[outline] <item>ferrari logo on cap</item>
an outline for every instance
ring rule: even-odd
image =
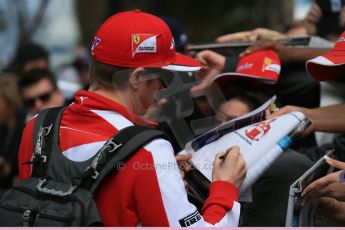
[[[139,44],[140,40],[140,36],[138,35],[134,35],[133,37],[133,41],[137,46]]]
[[[149,34],[132,34],[132,57],[133,59],[135,55],[139,53],[156,53],[157,51],[157,36],[159,35]]]
[[[262,71],[262,72],[267,71],[272,71],[277,73],[278,75],[280,72],[281,67],[280,64],[276,61],[267,57],[265,57],[263,62]]]
[[[264,65],[267,65],[265,66],[272,64],[272,59],[265,57],[264,60]]]

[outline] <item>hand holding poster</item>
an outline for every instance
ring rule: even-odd
[[[193,145],[187,145],[186,152],[191,152],[193,156],[191,162],[197,170],[198,170],[210,181],[212,181],[212,165],[216,154],[224,151],[232,146],[236,145],[240,147],[241,152],[247,164],[248,171],[247,176],[241,187],[241,192],[243,192],[255,182],[262,174],[287,147],[292,143],[292,139],[301,134],[310,124],[310,123],[301,112],[294,112],[271,119],[259,122],[239,129],[223,135],[209,143],[194,151],[191,147]]]

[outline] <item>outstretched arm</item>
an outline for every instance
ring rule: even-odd
[[[280,58],[283,63],[296,62],[304,63],[308,60],[324,54],[330,51],[329,49],[320,48],[320,49],[304,47],[289,47],[282,44],[277,41],[276,41],[269,39],[260,39],[253,45],[247,48],[244,52],[239,55],[243,56],[256,51],[259,50],[270,49],[274,49],[278,53]]]
[[[272,118],[280,115],[295,111],[299,111],[303,113],[312,123],[311,128],[307,129],[306,134],[315,131],[329,132],[340,133],[345,133],[345,124],[343,116],[345,113],[345,104],[338,104],[340,105],[335,105],[324,107],[313,109],[309,109],[301,107],[293,106],[285,106],[269,116],[268,118]]]

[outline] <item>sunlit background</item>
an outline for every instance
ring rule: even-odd
[[[209,42],[221,34],[250,29],[260,26],[275,29],[282,32],[292,21],[303,18],[311,4],[311,0],[286,0],[282,1],[270,0],[253,0],[231,1],[225,0],[209,1],[191,0],[187,1],[181,0],[168,1],[164,0],[157,1],[151,0],[132,1],[116,0],[13,0],[0,0],[0,69],[4,68],[12,59],[19,44],[30,41],[43,45],[50,53],[50,62],[52,69],[56,71],[62,66],[71,62],[78,53],[81,47],[88,47],[97,28],[108,16],[120,11],[138,8],[158,15],[170,16],[182,24],[188,35],[191,43]]]

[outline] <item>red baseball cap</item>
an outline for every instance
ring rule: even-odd
[[[315,79],[321,81],[333,80],[341,76],[341,75],[345,75],[345,32],[343,32],[335,44],[331,51],[323,55],[307,61],[306,66],[307,72]]]
[[[194,59],[188,56],[176,53],[174,40],[170,30],[166,23],[161,19],[153,15],[136,10],[115,14],[105,21],[96,33],[91,49],[91,53],[94,59],[99,62],[121,67],[133,68],[138,67],[150,67],[155,68],[159,67],[164,69],[176,71],[196,71],[201,68],[201,64]]]
[[[218,82],[226,80],[245,79],[257,81],[268,84],[274,84],[278,81],[281,68],[281,63],[278,54],[273,50],[260,50],[244,56],[239,60],[236,70],[236,72],[225,73],[217,75],[213,80]]]

